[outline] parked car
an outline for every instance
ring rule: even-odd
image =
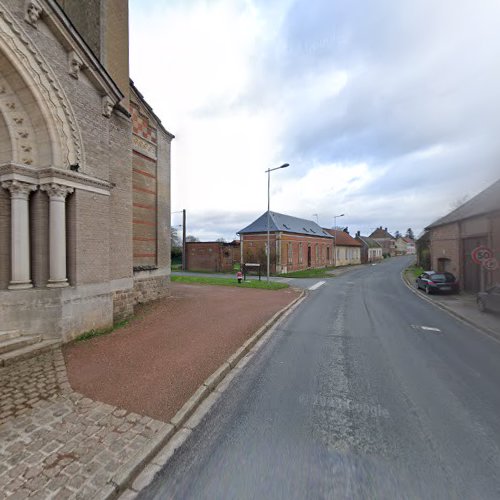
[[[453,274],[448,272],[443,272],[441,273],[433,271],[426,271],[416,278],[416,287],[419,289],[423,289],[428,294],[440,292],[458,293],[460,288],[457,280]]]
[[[483,292],[478,292],[477,297],[477,304],[480,311],[484,312],[489,311],[496,312],[500,312],[500,285],[498,284],[494,286]]]

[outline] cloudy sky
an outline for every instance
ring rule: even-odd
[[[500,3],[496,0],[298,0],[130,0],[131,76],[168,130],[175,134],[172,156],[172,210],[188,209],[188,233],[205,240],[221,237],[228,239],[267,209],[267,170],[288,161],[290,167],[271,174],[271,210],[310,219],[317,213],[321,226],[332,227],[334,214],[345,213],[342,224],[366,234],[381,224],[393,231],[412,227],[416,232],[451,209],[458,199],[475,194],[500,177]],[[172,225],[180,225],[180,215],[172,215]]]

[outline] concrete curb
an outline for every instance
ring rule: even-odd
[[[151,463],[154,458],[162,455],[161,465],[163,466],[188,437],[191,431],[202,418],[198,414],[193,417],[195,424],[184,427],[195,411],[202,407],[205,401],[211,404],[205,404],[205,411],[208,411],[217,398],[212,396],[212,401],[208,401],[209,397],[215,394],[221,396],[218,390],[227,379],[232,379],[236,371],[240,369],[243,365],[237,366],[239,362],[252,351],[253,354],[257,343],[278,321],[289,313],[307,296],[307,290],[302,290],[300,296],[276,313],[213,373],[202,384],[169,422],[164,424],[149,442],[136,452],[132,458],[122,465],[108,481],[106,487],[100,491],[96,499],[105,500],[113,500],[126,491],[126,496],[134,496],[152,480],[155,474],[160,468],[158,460]]]
[[[446,312],[454,317],[463,323],[474,328],[482,333],[487,335],[495,340],[500,341],[500,335],[496,332],[486,327],[479,325],[471,320],[465,316],[458,313],[445,305],[441,304],[422,294],[417,290],[412,285],[406,278],[406,273],[407,269],[404,269],[401,273],[401,278],[404,284],[416,295],[422,299],[430,303],[436,307]]]

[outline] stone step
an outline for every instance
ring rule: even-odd
[[[52,340],[42,340],[30,345],[0,355],[0,366],[7,366],[19,361],[31,358],[47,352],[60,346],[62,341],[50,339]]]
[[[19,337],[21,335],[19,331],[17,330],[10,330],[6,331],[0,331],[0,343],[11,339]]]
[[[41,338],[40,336],[19,336],[19,337],[6,340],[0,342],[0,355],[6,353],[17,350],[36,343],[40,342]]]

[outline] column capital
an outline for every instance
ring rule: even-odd
[[[9,190],[12,198],[22,199],[27,200],[31,192],[37,190],[37,185],[29,183],[16,180],[8,180],[1,183],[2,188]]]
[[[66,196],[74,191],[74,188],[67,186],[55,183],[47,183],[49,184],[44,184],[40,186],[41,191],[45,191],[48,195],[51,200],[54,199],[54,200],[63,201],[65,200]]]

